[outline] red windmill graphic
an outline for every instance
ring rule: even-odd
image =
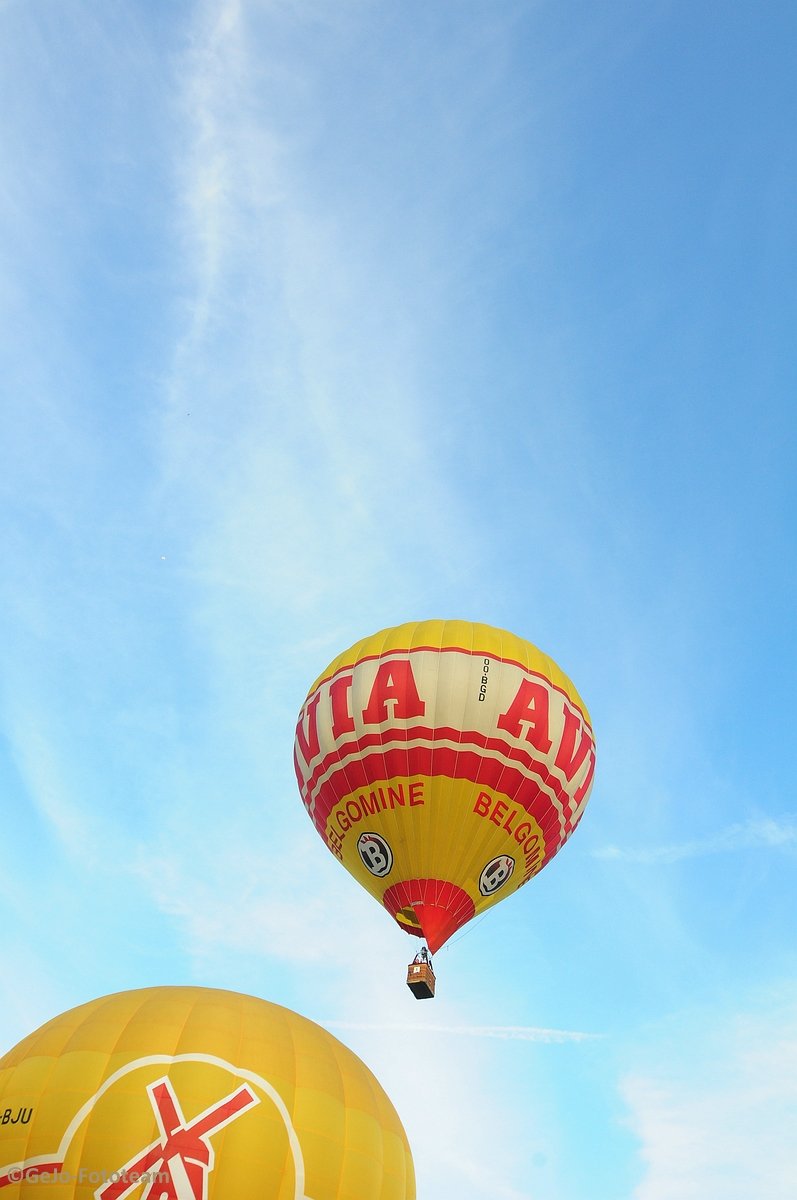
[[[147,1087],[162,1138],[139,1153],[117,1172],[115,1176],[95,1192],[96,1200],[123,1200],[144,1182],[145,1188],[140,1200],[207,1200],[208,1177],[213,1168],[214,1155],[209,1138],[258,1103],[259,1099],[247,1085],[243,1085],[188,1123],[183,1114],[170,1081],[166,1076]]]

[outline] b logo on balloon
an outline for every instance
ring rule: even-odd
[[[509,879],[513,872],[516,860],[507,855],[501,855],[490,861],[482,871],[479,881],[479,888],[482,896],[489,896],[495,893]]]
[[[357,847],[360,858],[363,864],[372,875],[379,877],[385,877],[393,867],[393,854],[387,842],[379,835],[368,832],[361,835],[358,840]]]

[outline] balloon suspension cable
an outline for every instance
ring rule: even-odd
[[[466,928],[455,938],[449,941],[442,947],[438,953],[442,953],[448,950],[473,931],[478,927],[488,914],[484,912],[481,917],[476,921],[468,924]]]

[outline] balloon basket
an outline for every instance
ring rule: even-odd
[[[436,981],[434,973],[430,964],[414,962],[408,965],[407,978],[407,984],[416,999],[434,998],[435,988]]]

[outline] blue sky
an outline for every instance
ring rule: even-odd
[[[421,1200],[750,1200],[787,1200],[797,1187],[793,1141],[797,1032],[797,806],[789,773],[794,713],[795,433],[794,6],[587,3],[208,0],[166,5],[0,0],[0,351],[2,540],[0,674],[0,1046],[7,1047],[54,1013],[108,991],[160,983],[196,983],[254,992],[327,1024],[371,1065],[398,1107],[414,1149]],[[402,985],[411,943],[339,869],[304,815],[292,771],[293,723],[308,686],[338,651],[379,627],[428,616],[465,617],[506,627],[542,646],[572,677],[592,712],[599,747],[595,789],[578,834],[544,874],[439,954],[440,997],[420,1007]]]

